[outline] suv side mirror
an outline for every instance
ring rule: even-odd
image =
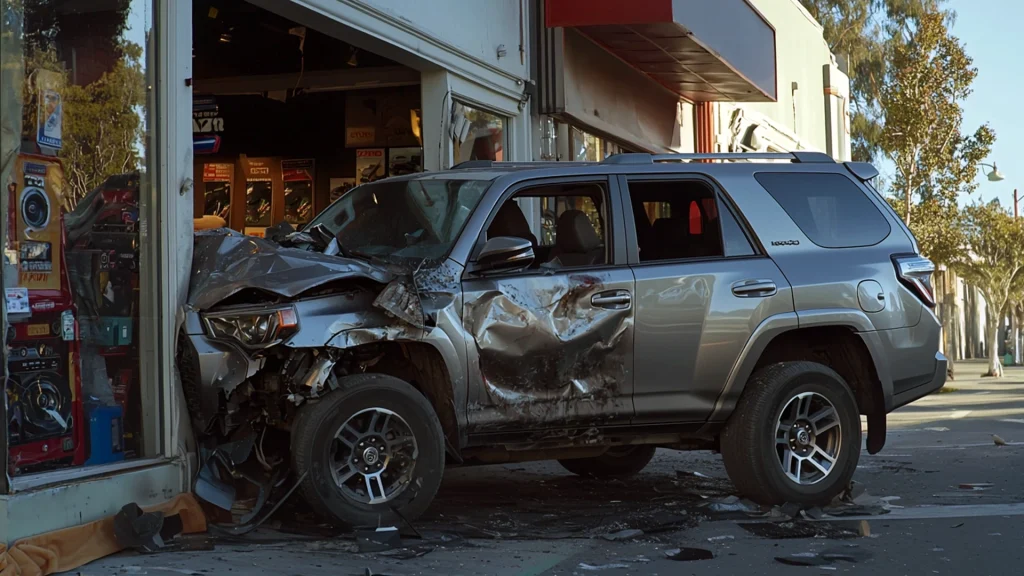
[[[481,272],[522,269],[528,267],[533,263],[535,256],[531,241],[523,238],[503,236],[488,239],[476,260],[476,271]]]

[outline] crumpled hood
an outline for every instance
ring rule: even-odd
[[[336,280],[350,278],[367,278],[386,285],[397,277],[391,272],[363,261],[328,255],[313,251],[284,247],[264,239],[243,235],[233,230],[219,229],[196,232],[192,267],[187,305],[194,310],[207,310],[241,290],[253,288],[284,297],[291,297]]]

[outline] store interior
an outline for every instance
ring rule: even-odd
[[[291,21],[241,0],[198,0],[193,3],[194,67],[193,128],[196,154],[195,181],[201,183],[195,196],[196,216],[220,216],[228,227],[247,234],[262,236],[267,227],[285,222],[298,229],[353,185],[423,170],[419,72],[383,57]]]

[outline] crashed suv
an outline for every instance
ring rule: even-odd
[[[932,264],[920,255],[914,236],[869,183],[878,173],[868,164],[838,163],[817,152],[771,155],[615,155],[600,163],[468,163],[446,171],[397,177],[359,186],[337,200],[304,229],[271,241],[222,230],[198,233],[179,363],[194,428],[204,459],[200,496],[241,477],[268,488],[290,476],[311,507],[347,525],[372,526],[419,517],[434,498],[446,466],[555,459],[571,473],[600,477],[629,476],[649,464],[657,448],[719,450],[737,490],[757,503],[825,504],[847,487],[861,454],[862,416],[867,417],[867,451],[877,453],[885,443],[887,413],[943,386],[946,374],[931,286]]]

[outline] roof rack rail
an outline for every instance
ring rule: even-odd
[[[528,161],[516,162],[485,160],[470,160],[453,165],[450,169],[497,168],[535,167],[533,168],[576,166],[593,166],[600,164],[597,162],[578,162],[556,161]]]
[[[641,164],[711,160],[725,161],[730,160],[736,161],[763,160],[783,160],[798,163],[834,163],[833,159],[826,154],[818,152],[801,151],[782,153],[692,153],[670,154],[627,153],[611,155],[602,162],[608,164]]]

